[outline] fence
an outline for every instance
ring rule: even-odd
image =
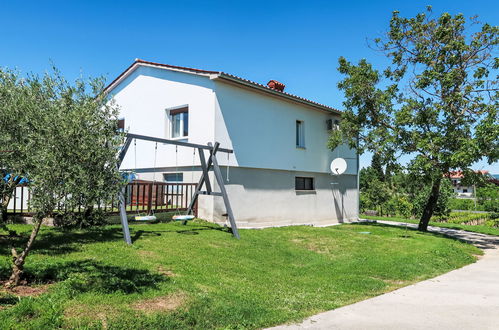
[[[187,210],[189,204],[192,199],[196,187],[196,183],[171,183],[144,181],[139,180],[128,184],[125,188],[125,206],[127,211],[144,213],[159,212],[165,212],[177,210]],[[31,216],[33,211],[30,206],[30,192],[26,185],[20,185],[15,190],[8,206],[8,215]],[[119,213],[118,198],[114,198],[109,201],[100,203],[94,206],[107,213],[112,214]],[[66,212],[62,200],[54,211],[57,213]],[[78,212],[83,211],[79,208]]]

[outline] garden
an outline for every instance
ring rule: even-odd
[[[474,175],[471,167],[482,159],[491,164],[499,159],[497,140],[499,134],[497,98],[495,71],[499,65],[494,55],[499,28],[470,19],[472,25],[481,24],[472,35],[465,33],[465,16],[444,13],[435,19],[430,8],[413,18],[405,18],[393,11],[388,34],[373,43],[392,62],[391,66],[379,71],[365,60],[353,63],[340,56],[338,72],[344,76],[337,86],[345,95],[341,119],[324,142],[324,155],[339,147],[349,146],[359,153],[373,153],[371,166],[360,171],[360,210],[368,218],[420,223],[417,230],[374,223],[356,223],[325,227],[299,226],[240,231],[241,240],[235,239],[227,228],[197,218],[186,225],[171,220],[173,213],[158,213],[156,223],[136,223],[129,219],[132,245],[125,244],[121,226],[102,206],[116,212],[116,197],[124,198],[130,173],[119,172],[119,151],[126,148],[125,131],[119,129],[119,107],[106,93],[104,79],[80,77],[69,83],[56,68],[41,75],[22,75],[16,70],[0,69],[0,329],[21,329],[84,328],[89,329],[186,329],[256,329],[301,320],[306,317],[372,297],[448,272],[474,262],[483,253],[477,247],[437,234],[427,232],[428,224],[499,235],[497,187]],[[15,223],[9,216],[9,204],[20,185],[28,190],[32,225]],[[449,173],[458,169],[478,188],[474,205],[454,199]],[[123,224],[129,206],[121,202]],[[56,227],[42,226],[47,219],[55,219]],[[411,158],[405,165],[400,165],[401,156]],[[166,204],[159,211],[170,210],[174,204]]]
[[[418,180],[418,176],[401,168],[391,168],[381,163],[379,156],[374,155],[370,166],[360,170],[360,206],[362,218],[372,220],[390,220],[400,222],[419,223],[419,218],[423,211],[428,193],[428,186],[424,181]],[[488,181],[488,178],[480,175],[474,176],[470,172],[470,178],[476,179],[476,199],[457,198],[452,188],[451,181],[447,179],[443,181],[439,196],[432,216],[430,220],[430,225],[435,226],[460,229],[487,234],[499,235],[499,186]]]
[[[374,224],[356,224],[319,228],[304,226],[241,231],[241,240],[234,239],[225,228],[197,219],[186,226],[171,222],[162,214],[164,222],[153,224],[131,224],[133,246],[124,245],[121,229],[117,224],[80,230],[67,230],[51,227],[42,227],[25,269],[25,282],[13,289],[3,289],[0,298],[0,324],[7,329],[32,329],[68,327],[125,329],[136,328],[260,328],[298,320],[311,315],[375,296],[449,271],[475,261],[481,251],[473,246],[439,235]],[[31,229],[29,225],[10,225],[20,236],[13,238],[4,233],[0,238],[0,273],[2,278],[8,277],[11,267],[8,255],[10,247],[28,239]]]

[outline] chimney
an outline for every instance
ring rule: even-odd
[[[285,85],[275,80],[270,80],[267,84],[268,87],[274,90],[276,90],[282,92],[284,91]]]

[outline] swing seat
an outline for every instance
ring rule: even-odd
[[[176,215],[171,218],[175,221],[189,221],[194,219],[196,217],[193,215]]]
[[[156,216],[152,215],[146,215],[144,216],[136,216],[135,215],[134,220],[139,221],[155,221],[157,219]]]

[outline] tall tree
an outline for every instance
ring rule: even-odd
[[[68,83],[57,70],[42,77],[32,76],[22,78],[15,72],[0,69],[0,118],[10,118],[0,124],[0,150],[10,150],[2,156],[0,163],[10,177],[26,177],[29,182],[28,187],[31,196],[30,207],[35,210],[33,230],[23,249],[12,248],[12,274],[7,285],[17,285],[21,279],[26,258],[32,248],[44,218],[53,217],[57,204],[71,210],[80,205],[91,207],[116,195],[120,185],[120,177],[116,164],[117,155],[122,138],[116,133],[117,121],[117,107],[99,95],[104,85],[102,79],[83,80],[79,79],[73,84]]]
[[[375,39],[376,47],[391,60],[392,64],[381,73],[364,59],[356,65],[341,57],[339,61],[339,72],[347,76],[337,85],[345,93],[344,112],[339,130],[332,132],[329,143],[330,147],[335,147],[346,140],[352,148],[357,146],[360,154],[367,150],[382,155],[385,160],[396,163],[402,154],[414,157],[407,168],[430,188],[420,217],[419,230],[426,231],[430,219],[438,202],[441,184],[451,170],[470,168],[472,164],[484,157],[490,163],[499,160],[498,79],[499,58],[492,56],[497,51],[499,27],[479,23],[476,18],[471,18],[468,26],[464,16],[460,14],[454,16],[445,13],[436,18],[432,17],[431,6],[426,11],[413,18],[402,18],[397,11],[392,14],[389,30],[382,38]]]
[[[381,157],[378,153],[374,153],[376,154],[373,154],[371,162],[371,167],[374,171],[376,174],[376,178],[380,181],[385,181],[385,173],[384,171],[382,162]]]

